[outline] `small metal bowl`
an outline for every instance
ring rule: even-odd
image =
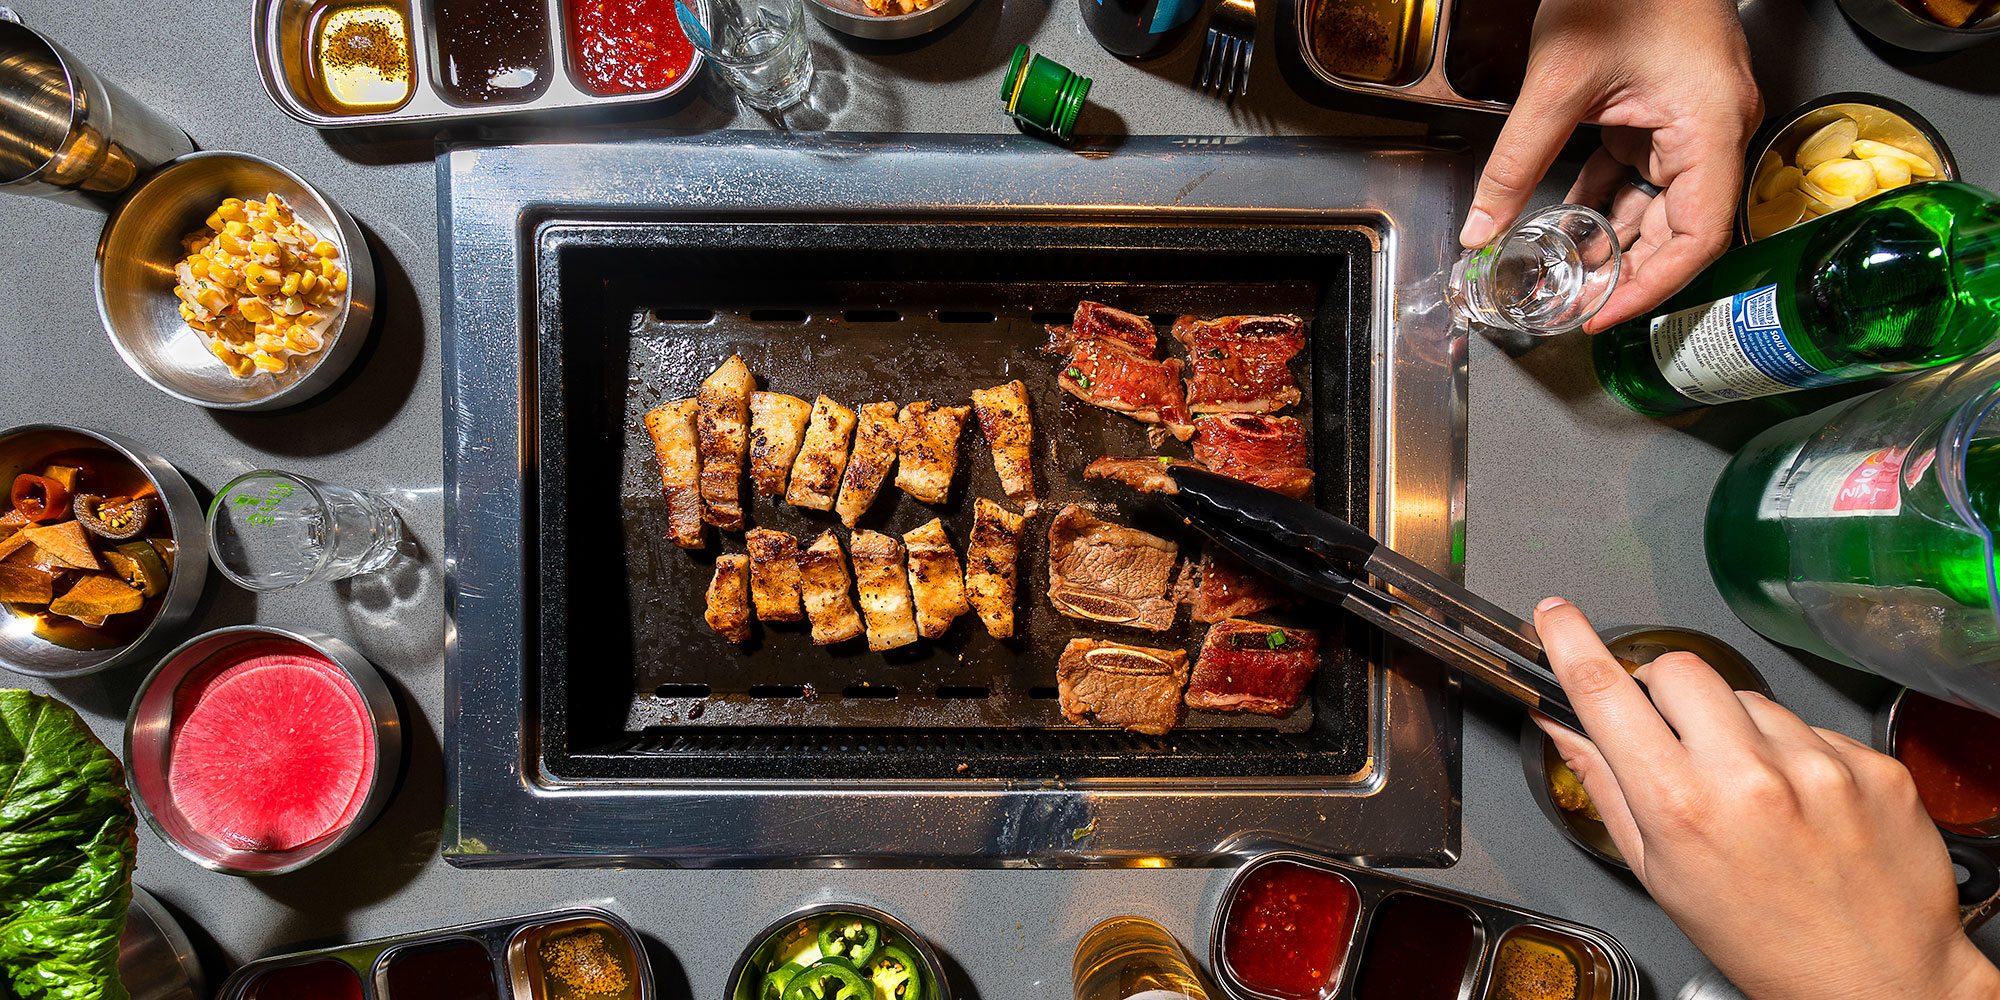
[[[292,172],[264,158],[233,152],[198,152],[177,158],[142,182],[114,213],[102,233],[98,248],[95,287],[101,321],[119,355],[135,374],[171,397],[206,407],[229,410],[268,410],[302,403],[335,382],[359,354],[372,324],[376,274],[365,238],[349,215]],[[173,291],[175,266],[186,256],[182,243],[226,198],[261,199],[273,192],[289,203],[298,219],[337,247],[350,284],[340,309],[326,329],[322,350],[310,357],[293,358],[286,372],[237,378],[208,351],[204,338],[183,323]]]
[[[1773,698],[1773,692],[1763,677],[1742,654],[1718,638],[1697,630],[1668,626],[1628,626],[1600,630],[1606,646],[1619,658],[1643,665],[1670,651],[1687,651],[1701,657],[1737,691],[1752,691]],[[1519,740],[1523,769],[1530,794],[1546,817],[1576,846],[1608,865],[1629,870],[1629,866],[1610,837],[1605,825],[1583,813],[1564,810],[1555,803],[1549,786],[1552,769],[1563,762],[1554,745],[1532,720],[1525,720]]]
[[[68,649],[36,636],[31,630],[12,627],[0,628],[0,666],[18,673],[50,679],[80,676],[141,662],[185,628],[202,596],[210,566],[205,513],[185,477],[165,460],[121,436],[87,429],[35,423],[0,431],[0,483],[7,483],[49,454],[75,448],[102,448],[114,451],[142,471],[157,490],[178,552],[169,583],[151,623],[128,646],[92,651]],[[28,621],[0,612],[0,619],[13,624]]]
[[[801,907],[767,926],[754,937],[733,966],[728,979],[731,1000],[756,1000],[757,983],[750,974],[753,968],[760,968],[772,958],[771,952],[783,937],[801,921],[828,914],[854,914],[877,922],[909,943],[925,966],[925,996],[912,1000],[954,1000],[950,983],[942,974],[942,964],[929,942],[896,918],[881,910],[865,904],[829,901]]]
[[[138,811],[162,839],[190,860],[210,870],[240,876],[276,875],[294,871],[332,852],[359,836],[381,812],[396,785],[403,746],[401,723],[393,696],[378,670],[348,643],[322,633],[253,625],[222,628],[196,636],[167,655],[141,685],[127,718],[124,761]],[[346,828],[288,851],[261,852],[234,848],[194,831],[173,803],[168,780],[172,733],[177,696],[181,683],[216,661],[239,654],[246,646],[301,646],[333,662],[357,688],[374,723],[375,767],[361,808]]]
[[[976,0],[936,0],[930,7],[907,14],[881,15],[871,13],[860,0],[808,0],[808,7],[816,19],[830,28],[855,37],[879,40],[896,40],[917,37],[944,27],[972,7]]]
[[[118,966],[120,977],[130,992],[131,1000],[199,1000],[208,996],[205,976],[190,941],[171,913],[144,888],[134,884],[125,927],[120,943]]]
[[[1860,92],[1842,92],[1823,96],[1802,104],[1785,115],[1769,119],[1758,131],[1749,146],[1744,188],[1737,212],[1737,237],[1744,243],[1752,242],[1749,226],[1749,212],[1754,194],[1752,187],[1757,166],[1767,152],[1778,151],[1788,164],[1800,143],[1820,128],[1844,116],[1854,119],[1860,127],[1859,138],[1872,139],[1901,147],[1924,157],[1939,174],[1938,179],[1958,180],[1959,168],[1943,137],[1929,121],[1909,107],[1884,96]],[[1892,7],[1896,0],[1881,0]]]
[[[1904,687],[1886,704],[1876,711],[1873,720],[1873,742],[1876,749],[1889,756],[1896,757],[1905,704],[1913,697],[1930,697]],[[1939,825],[1939,830],[1945,835],[1984,845],[1992,849],[2000,849],[2000,816],[1996,816],[1971,828]]]
[[[2000,14],[1988,13],[1984,18],[1965,27],[1953,28],[1911,10],[1896,0],[1838,0],[1838,4],[1847,17],[1863,30],[1889,44],[1906,50],[1924,52],[1946,52],[1968,48],[2000,38]]]

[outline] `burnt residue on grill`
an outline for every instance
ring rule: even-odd
[[[1093,457],[1150,453],[1145,426],[1070,398],[1056,386],[1057,360],[1041,353],[1045,323],[1066,321],[1078,299],[1091,298],[1158,318],[1163,353],[1180,350],[1164,333],[1173,315],[1292,311],[1311,320],[1311,347],[1294,362],[1306,401],[1289,411],[1309,425],[1321,504],[1365,521],[1368,459],[1368,243],[1362,234],[1334,228],[1293,234],[1306,248],[1211,246],[1194,227],[1108,227],[1083,248],[1074,229],[1029,226],[1001,235],[982,227],[907,227],[908,246],[844,246],[842,226],[738,230],[729,246],[623,245],[590,229],[561,246],[559,294],[545,296],[539,376],[544,435],[540,484],[543,709],[570,757],[605,774],[746,777],[852,772],[864,754],[868,773],[889,777],[975,777],[1348,774],[1360,770],[1366,751],[1365,636],[1350,635],[1330,608],[1298,608],[1293,620],[1325,630],[1328,658],[1305,707],[1288,719],[1196,713],[1168,737],[1069,727],[1053,695],[1054,667],[1063,644],[1077,635],[1197,649],[1203,629],[1183,615],[1170,633],[1140,633],[1060,616],[1047,601],[1047,522],[1065,502],[1184,543],[1185,557],[1198,558],[1199,542],[1146,497],[1080,475]],[[743,548],[738,534],[691,553],[666,542],[665,508],[642,415],[660,402],[687,395],[730,353],[741,354],[764,389],[810,398],[822,392],[850,406],[881,399],[962,401],[974,390],[1018,378],[1029,387],[1035,424],[1035,475],[1043,513],[1029,522],[1021,559],[1016,639],[994,640],[967,614],[942,639],[875,654],[860,643],[814,648],[802,627],[761,622],[751,643],[735,647],[708,631],[700,614],[715,554]],[[887,486],[860,527],[898,534],[939,515],[962,554],[976,497],[1003,498],[984,438],[968,426],[949,503],[925,506]],[[835,520],[759,496],[747,503],[749,522],[810,538]],[[996,236],[1046,241],[1042,247],[979,248]]]

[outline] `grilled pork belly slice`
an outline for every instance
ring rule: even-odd
[[[1183,316],[1174,324],[1173,337],[1185,345],[1189,354],[1187,404],[1195,414],[1223,412],[1272,413],[1299,402],[1302,396],[1288,362],[1305,347],[1304,322],[1291,314],[1263,316],[1228,316],[1206,321]]]
[[[1032,447],[1033,433],[1027,387],[1018,379],[999,386],[973,391],[971,395],[974,410],[989,448],[1004,492],[1009,499],[1022,506],[1025,515],[1033,516],[1037,505],[1032,469]]]
[[[1309,466],[1304,426],[1294,417],[1253,414],[1226,414],[1198,417],[1192,450],[1196,460],[1213,472],[1279,492],[1297,500],[1311,491],[1314,475]]]
[[[668,509],[668,538],[681,548],[696,549],[705,545],[704,518],[700,487],[701,457],[697,440],[697,400],[691,397],[666,403],[644,414],[644,423],[653,443],[656,460]]]
[[[848,457],[834,511],[851,530],[874,502],[896,459],[901,433],[898,417],[899,409],[895,402],[876,402],[862,405],[858,411],[852,454]]]
[[[1059,658],[1057,676],[1060,701],[1065,718],[1077,724],[1114,726],[1149,735],[1165,735],[1179,721],[1183,691],[1189,680],[1188,655],[1184,650],[1150,648],[1083,638],[1070,640]]]
[[[791,470],[798,454],[813,407],[800,397],[761,391],[750,394],[750,415],[749,457],[751,478],[758,495],[781,497],[786,491]]]
[[[1162,456],[1135,458],[1123,458],[1106,456],[1093,460],[1084,470],[1084,478],[1115,481],[1141,492],[1168,494],[1178,494],[1178,486],[1168,474],[1169,469],[1192,464]]]
[[[864,530],[855,532],[850,541],[850,550],[870,649],[877,651],[891,649],[914,643],[919,637],[903,544],[896,537]]]
[[[804,607],[811,624],[812,642],[817,645],[829,645],[855,638],[863,633],[863,623],[850,596],[851,580],[845,555],[836,536],[830,529],[818,535],[798,558]]]
[[[941,406],[931,401],[917,401],[904,406],[899,415],[899,448],[896,486],[924,504],[942,504],[947,500],[955,470],[959,443],[971,406]]]
[[[1071,617],[1161,632],[1172,627],[1178,613],[1178,602],[1169,596],[1179,549],[1173,541],[1099,519],[1073,504],[1063,507],[1049,528],[1050,558],[1049,598],[1060,612]]]
[[[756,615],[760,620],[776,622],[795,622],[803,619],[798,543],[795,537],[786,532],[759,527],[750,530],[744,539],[750,564],[750,591]]]
[[[1198,622],[1212,623],[1235,617],[1245,617],[1291,602],[1291,593],[1280,584],[1254,569],[1229,552],[1212,545],[1204,550],[1199,584],[1191,616]]]
[[[918,630],[925,638],[936,639],[944,635],[954,620],[969,610],[961,564],[940,519],[934,519],[904,534],[903,541],[907,549],[909,582],[915,605]]]
[[[1287,715],[1296,709],[1320,662],[1319,637],[1316,631],[1275,626],[1234,618],[1221,621],[1210,629],[1202,646],[1185,701],[1190,708],[1211,711],[1240,711],[1275,716]]]
[[[787,504],[803,508],[825,511],[833,508],[846,463],[857,419],[854,411],[821,394],[816,400],[800,451],[794,463],[785,495]]]
[[[725,531],[741,531],[744,525],[742,501],[742,479],[748,447],[749,396],[756,386],[754,378],[740,356],[733,355],[702,383],[698,394],[697,437],[702,461],[700,484],[706,521]]]
[[[967,551],[965,589],[969,605],[976,610],[989,634],[997,638],[1010,638],[1014,632],[1020,534],[1025,519],[991,500],[979,497],[974,503],[975,519]]]
[[[713,577],[707,592],[705,619],[710,628],[730,642],[740,644],[750,640],[751,607],[749,596],[749,558],[741,554],[723,554],[716,559]]]

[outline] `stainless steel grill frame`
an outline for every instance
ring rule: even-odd
[[[812,138],[716,133],[587,145],[554,144],[453,149],[439,159],[445,299],[447,553],[451,614],[447,651],[447,857],[457,866],[967,864],[1061,866],[1216,862],[1249,830],[1369,863],[1450,864],[1457,852],[1459,713],[1455,692],[1435,666],[1399,651],[1369,667],[1368,753],[1362,769],[1335,782],[1273,778],[895,779],[840,783],[619,777],[615,768],[579,778],[543,743],[536,690],[531,540],[538,387],[532,352],[538,315],[551,308],[536,280],[539,235],[552,226],[623,220],[692,222],[1002,220],[1091,223],[1199,223],[1206,226],[1348,226],[1368,234],[1374,245],[1371,521],[1388,543],[1431,566],[1452,571],[1463,519],[1464,349],[1435,293],[1437,274],[1456,251],[1453,224],[1467,189],[1464,156],[1433,148],[1272,139],[1129,139],[1082,156],[1025,138],[820,136]]]

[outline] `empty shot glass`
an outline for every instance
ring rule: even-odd
[[[688,0],[678,0],[676,9],[685,33],[750,107],[765,111],[782,110],[800,101],[810,89],[814,70],[806,34],[806,18],[803,0],[707,0],[704,14],[698,16]]]
[[[1450,270],[1445,297],[1459,323],[1548,337],[1580,327],[1600,310],[1614,290],[1621,268],[1621,249],[1610,221],[1588,207],[1564,203],[1533,213],[1487,245],[1466,251]]]
[[[227,578],[253,591],[277,591],[311,582],[332,582],[380,570],[396,560],[402,539],[402,526],[392,506],[378,495],[276,470],[259,470],[236,478],[219,491],[209,509],[208,520],[213,563]]]

